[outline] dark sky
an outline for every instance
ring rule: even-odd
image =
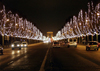
[[[88,9],[87,5],[88,1],[91,1],[89,0],[2,0],[3,4],[6,5],[6,8],[11,10],[12,12],[17,13],[21,16],[32,22],[33,22],[34,25],[45,35],[46,35],[46,32],[51,31],[55,32],[54,33],[54,35],[60,30],[62,29],[66,22],[66,20],[67,20],[74,15],[76,15],[77,17],[77,15],[81,8],[82,9],[84,10],[82,11],[87,11],[87,7]],[[94,0],[95,4],[96,3],[100,0],[95,1],[97,0]]]

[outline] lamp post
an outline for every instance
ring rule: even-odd
[[[96,34],[96,41],[98,41],[98,34]]]
[[[92,42],[93,40],[93,33],[91,39],[92,37]]]

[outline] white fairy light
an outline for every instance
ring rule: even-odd
[[[34,36],[38,36],[39,38],[39,40],[42,40],[42,36],[43,36],[41,32],[38,30],[38,34],[36,34],[37,30],[37,28],[30,22],[25,19],[24,21],[22,17],[21,19],[18,15],[19,14],[14,14],[16,15],[12,14],[11,10],[10,12],[9,10],[7,14],[5,11],[5,7],[4,5],[2,10],[0,10],[0,13],[4,14],[1,16],[3,17],[0,21],[0,26],[1,30],[0,28],[0,34],[3,35],[11,36],[16,37],[26,38],[33,39],[36,37]],[[38,39],[38,38],[36,39],[37,41]]]
[[[66,22],[68,23],[64,26],[64,32],[61,30],[64,34],[66,38],[68,38],[79,37],[83,35],[83,36],[90,35],[94,35],[99,33],[100,35],[100,24],[97,23],[100,23],[100,3],[97,4],[95,8],[92,1],[91,0],[91,5],[89,2],[88,5],[88,12],[85,12],[84,16],[83,17],[83,12],[81,9],[78,15],[78,17],[73,16],[73,21],[71,18],[70,22]]]

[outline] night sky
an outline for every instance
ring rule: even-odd
[[[79,11],[80,11],[81,8],[84,12],[87,11],[87,3],[91,1],[89,0],[3,0],[1,1],[5,6],[6,4],[6,8],[10,10],[14,13],[18,13],[21,17],[25,18],[29,21],[33,22],[33,24],[44,34],[42,35],[46,35],[46,32],[50,31],[54,32],[54,34],[55,36],[57,32],[63,28],[67,20],[68,22],[70,17],[71,19],[73,15],[76,15],[77,16]],[[99,0],[94,0],[94,2],[95,4],[99,2]]]

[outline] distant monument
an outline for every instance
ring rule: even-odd
[[[52,38],[53,36],[53,32],[47,32],[47,37]]]

